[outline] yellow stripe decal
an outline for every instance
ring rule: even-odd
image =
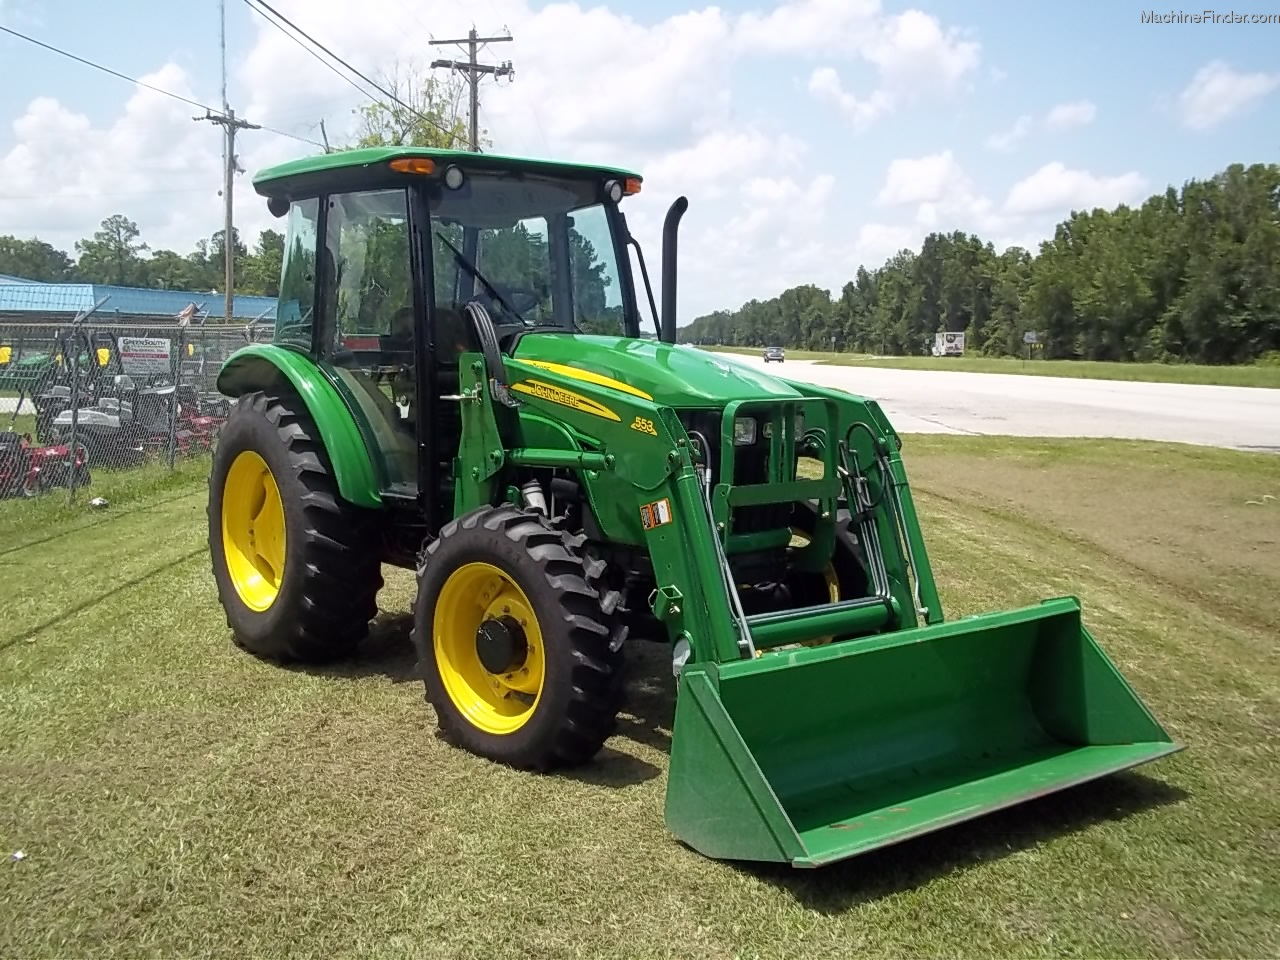
[[[652,401],[653,397],[645,392],[617,380],[595,373],[552,362],[532,360],[520,360],[520,362],[572,379],[621,391],[648,401]]]
[[[537,380],[527,380],[512,384],[511,389],[517,392],[528,394],[543,400],[561,405],[595,416],[619,422],[621,418],[612,410],[595,401],[572,392]]]

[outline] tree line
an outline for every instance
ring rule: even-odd
[[[55,283],[71,282],[195,291],[221,291],[224,286],[224,229],[196,242],[194,249],[184,255],[166,248],[149,252],[135,221],[117,213],[102,221],[99,229],[90,237],[75,242],[76,258],[40,239],[0,235],[0,273],[36,281]],[[261,232],[253,249],[248,249],[234,229],[232,244],[236,291],[242,294],[277,295],[284,244],[283,233],[268,229]]]
[[[1043,358],[1233,364],[1253,362],[1280,348],[1280,164],[1232,164],[1208,179],[1193,179],[1152,196],[1138,206],[1073,211],[1034,254],[1016,246],[997,253],[991,243],[963,232],[929,234],[919,251],[902,249],[877,270],[860,267],[836,298],[814,285],[797,286],[769,300],[752,300],[736,310],[720,310],[698,318],[680,331],[683,342],[756,347],[770,346],[922,356],[931,352],[937,332],[965,332],[966,352],[995,357],[1022,354],[1025,333],[1036,333]]]

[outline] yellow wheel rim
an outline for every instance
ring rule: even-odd
[[[833,562],[829,562],[824,569],[823,576],[827,591],[829,603],[840,603],[841,593],[838,576]],[[808,647],[822,645],[832,642],[833,636],[825,636],[794,644],[789,644],[775,649],[793,649],[797,647]],[[789,546],[796,548],[801,548],[808,544],[811,540],[807,533],[792,527],[792,538]],[[766,651],[757,650],[756,657],[762,656]]]
[[[545,649],[539,625],[530,601],[513,579],[497,567],[480,561],[463,565],[449,575],[438,593],[433,621],[433,649],[442,683],[451,701],[472,725],[487,733],[506,736],[522,728],[533,715],[539,703],[545,678]],[[518,625],[524,647],[503,672],[491,672],[481,660],[476,637],[482,625],[508,618]]]
[[[252,610],[262,612],[270,607],[278,594],[283,577],[286,551],[286,530],[282,499],[271,471],[260,455],[248,450],[239,453],[227,473],[223,489],[221,517],[222,542],[229,576],[241,600]]]

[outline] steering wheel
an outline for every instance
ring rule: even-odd
[[[512,396],[507,383],[496,329],[491,316],[482,302],[474,297],[462,306],[461,311],[473,327],[489,372],[492,398],[507,407],[515,407],[519,402]]]

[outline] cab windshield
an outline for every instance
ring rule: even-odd
[[[599,198],[596,182],[546,178],[533,175],[473,172],[457,190],[443,186],[429,197],[436,307],[440,313],[453,313],[474,297],[485,303],[496,324],[603,334],[636,335],[636,317],[627,317],[626,299],[609,212]]]

